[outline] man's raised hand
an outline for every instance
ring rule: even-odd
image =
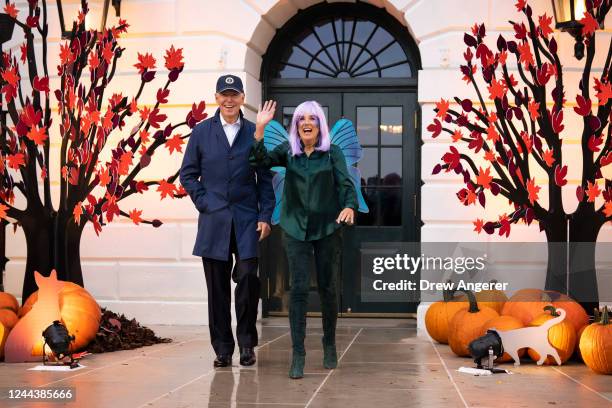
[[[263,138],[265,126],[273,119],[275,113],[276,105],[276,101],[269,100],[265,101],[263,107],[259,105],[256,121],[256,127],[255,138],[260,141]]]

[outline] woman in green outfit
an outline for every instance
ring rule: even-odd
[[[316,101],[307,101],[297,107],[292,117],[289,139],[269,152],[263,144],[264,129],[274,116],[276,103],[268,100],[257,114],[255,138],[250,157],[251,166],[268,168],[278,166],[285,167],[286,171],[280,217],[280,225],[283,231],[283,243],[288,258],[291,286],[289,313],[293,351],[292,362],[289,374],[290,378],[302,378],[305,360],[304,340],[305,336],[307,301],[310,279],[309,272],[310,258],[314,255],[317,274],[317,284],[321,303],[323,330],[323,365],[330,370],[338,365],[335,343],[335,332],[338,309],[337,305],[336,280],[341,260],[342,237],[340,228],[344,224],[352,225],[358,205],[356,192],[349,176],[344,155],[339,147],[331,144],[327,122],[321,106]]]

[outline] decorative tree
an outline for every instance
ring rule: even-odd
[[[566,184],[567,166],[562,157],[563,108],[566,102],[562,68],[551,24],[553,19],[545,14],[538,17],[536,23],[530,6],[523,0],[519,0],[515,7],[526,16],[527,24],[510,22],[514,28],[514,39],[506,40],[501,34],[497,40],[497,52],[493,51],[483,42],[486,32],[484,24],[473,26],[471,34],[465,32],[464,39],[467,49],[463,55],[466,63],[460,67],[464,80],[473,86],[478,99],[477,105],[469,99],[453,98],[462,109],[454,111],[447,100],[442,99],[436,106],[436,119],[427,127],[435,138],[444,131],[450,134],[453,142],[466,142],[469,154],[461,153],[454,145],[442,158],[442,163],[434,166],[433,174],[452,171],[463,176],[465,186],[456,195],[465,206],[480,204],[483,208],[486,203],[486,191],[495,196],[500,194],[511,203],[510,213],[500,215],[497,220],[485,221],[479,218],[474,221],[475,231],[509,237],[511,225],[523,221],[528,225],[537,220],[549,243],[549,250],[546,289],[565,291],[566,251],[570,250],[570,292],[578,299],[591,302],[597,300],[597,288],[594,245],[568,247],[557,243],[595,242],[601,227],[612,218],[612,181],[602,175],[602,168],[612,163],[612,128],[609,124],[612,104],[612,41],[609,46],[602,74],[593,76],[595,99],[591,99],[591,69],[596,51],[595,31],[603,22],[610,7],[610,0],[586,0],[587,9],[580,21],[582,34],[586,43],[586,58],[573,111],[582,117],[581,141],[582,153],[582,178],[576,193],[579,204],[572,214],[565,213],[561,188]],[[534,178],[538,171],[548,178],[548,209],[539,203],[541,187]],[[488,104],[475,77],[478,71],[481,75],[492,103]],[[511,73],[507,63],[509,55],[515,56],[518,79]],[[596,111],[592,105],[592,100],[598,100]],[[604,205],[595,205],[601,196]]]
[[[178,79],[184,65],[182,51],[171,46],[165,53],[165,67],[169,72],[164,86],[158,89],[154,106],[139,105],[139,99],[146,84],[154,80],[156,73],[156,60],[150,53],[138,54],[137,68],[141,78],[136,96],[129,98],[118,92],[105,99],[105,91],[115,76],[117,63],[124,50],[117,43],[129,25],[122,19],[118,25],[100,32],[85,29],[87,2],[82,0],[78,20],[74,22],[70,40],[60,45],[59,88],[51,93],[47,63],[47,1],[29,0],[24,23],[18,17],[19,12],[13,3],[6,2],[5,11],[25,33],[25,42],[21,46],[19,59],[10,52],[3,53],[0,86],[12,124],[2,123],[8,137],[1,141],[0,164],[0,218],[11,220],[24,231],[27,244],[27,262],[22,296],[24,300],[35,290],[34,270],[47,274],[53,269],[57,270],[59,279],[83,285],[79,250],[82,232],[88,222],[92,222],[96,235],[102,231],[103,226],[121,216],[130,218],[136,225],[141,223],[159,227],[162,223],[158,220],[143,220],[141,210],[124,211],[118,207],[120,201],[134,194],[141,194],[155,184],[162,197],[180,198],[187,195],[182,187],[175,185],[178,171],[166,179],[147,181],[137,179],[141,170],[148,166],[158,148],[165,146],[170,153],[182,151],[182,146],[191,133],[182,135],[175,130],[180,127],[192,128],[205,117],[205,102],[194,103],[184,122],[176,124],[164,124],[168,117],[160,112],[160,105],[168,102],[170,84]],[[50,140],[56,136],[61,143],[59,169],[61,173],[59,203],[56,210],[52,201],[49,173],[55,163],[50,163]],[[42,61],[37,63],[34,46],[36,33],[41,37]],[[52,128],[52,94],[57,101],[59,124]],[[114,131],[126,134],[113,148],[107,143]],[[27,204],[22,210],[14,206],[16,192],[23,195]],[[20,62],[26,64],[29,93],[20,74]],[[136,126],[126,131],[126,119],[135,116]],[[106,148],[111,150],[110,160],[102,163],[100,159]]]

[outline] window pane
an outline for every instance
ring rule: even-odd
[[[334,72],[330,71],[328,68],[317,61],[314,61],[310,69],[309,76],[314,78],[316,73],[317,77],[325,77],[329,78],[334,76]]]
[[[297,65],[301,67],[307,67],[311,59],[311,57],[299,48],[295,47],[292,50],[291,54],[286,60],[292,64]]]
[[[397,42],[392,45],[386,49],[377,56],[377,60],[381,67],[402,61],[406,60],[406,56],[403,50]]]
[[[283,107],[282,120],[282,124],[289,133],[289,126],[290,126],[293,113],[295,111],[295,107]]]
[[[304,48],[313,54],[320,50],[321,46],[317,40],[314,34],[310,31],[305,31],[294,40]]]
[[[367,187],[362,189],[362,193],[369,208],[369,213],[357,213],[357,217],[356,224],[362,226],[401,226],[401,216],[402,204],[401,199],[402,195],[402,191],[401,187],[393,188],[377,188]]]
[[[378,111],[378,107],[357,107],[357,127],[356,129],[361,145],[378,145],[378,130],[379,124]]]
[[[382,71],[382,77],[397,78],[407,78],[412,77],[412,72],[409,63],[403,63],[403,64],[384,69]]]
[[[382,185],[401,185],[402,169],[402,148],[381,148],[381,171]]]
[[[358,163],[358,167],[361,173],[362,185],[364,184],[367,186],[374,186],[379,184],[378,173],[378,148],[363,148],[363,155],[362,159]]]
[[[363,45],[372,32],[376,28],[375,24],[369,21],[359,20],[357,23],[354,41],[359,44]]]
[[[401,186],[396,188],[386,188],[380,190],[380,215],[381,213],[380,225],[389,226],[396,226],[401,225],[401,213],[402,205],[401,201],[402,191]]]
[[[368,49],[373,53],[377,52],[393,40],[392,36],[385,30],[379,27],[378,29],[370,41],[368,45]]]
[[[381,136],[381,144],[395,144],[402,145],[402,139],[403,128],[402,123],[402,107],[381,107],[381,122],[380,126]]]
[[[354,72],[353,73],[354,76],[359,77],[378,77],[378,67],[374,61],[375,60],[370,60],[369,62],[362,66],[357,70],[356,69],[357,65]]]
[[[371,55],[366,51],[359,45],[353,44],[351,51],[350,61],[349,62],[348,67],[354,70],[364,64],[367,60],[371,58]]]
[[[315,24],[314,29],[325,46],[332,43],[336,41],[335,40],[331,24],[332,24],[330,20],[322,22]]]
[[[279,77],[282,78],[305,78],[306,76],[306,71],[303,69],[292,67],[293,66],[284,65],[280,71],[279,72]]]
[[[373,188],[362,188],[362,193],[365,201],[369,208],[369,212],[365,213],[357,212],[356,224],[362,226],[370,226],[379,225],[378,219],[379,215],[380,199],[380,193],[377,189]]]

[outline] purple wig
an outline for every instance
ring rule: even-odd
[[[328,126],[324,112],[320,104],[315,101],[306,101],[297,106],[293,114],[289,135],[289,142],[292,156],[303,154],[302,145],[298,130],[298,124],[305,114],[310,114],[316,117],[318,123],[319,131],[318,140],[315,146],[315,150],[324,151],[328,151],[330,148],[330,139]]]

